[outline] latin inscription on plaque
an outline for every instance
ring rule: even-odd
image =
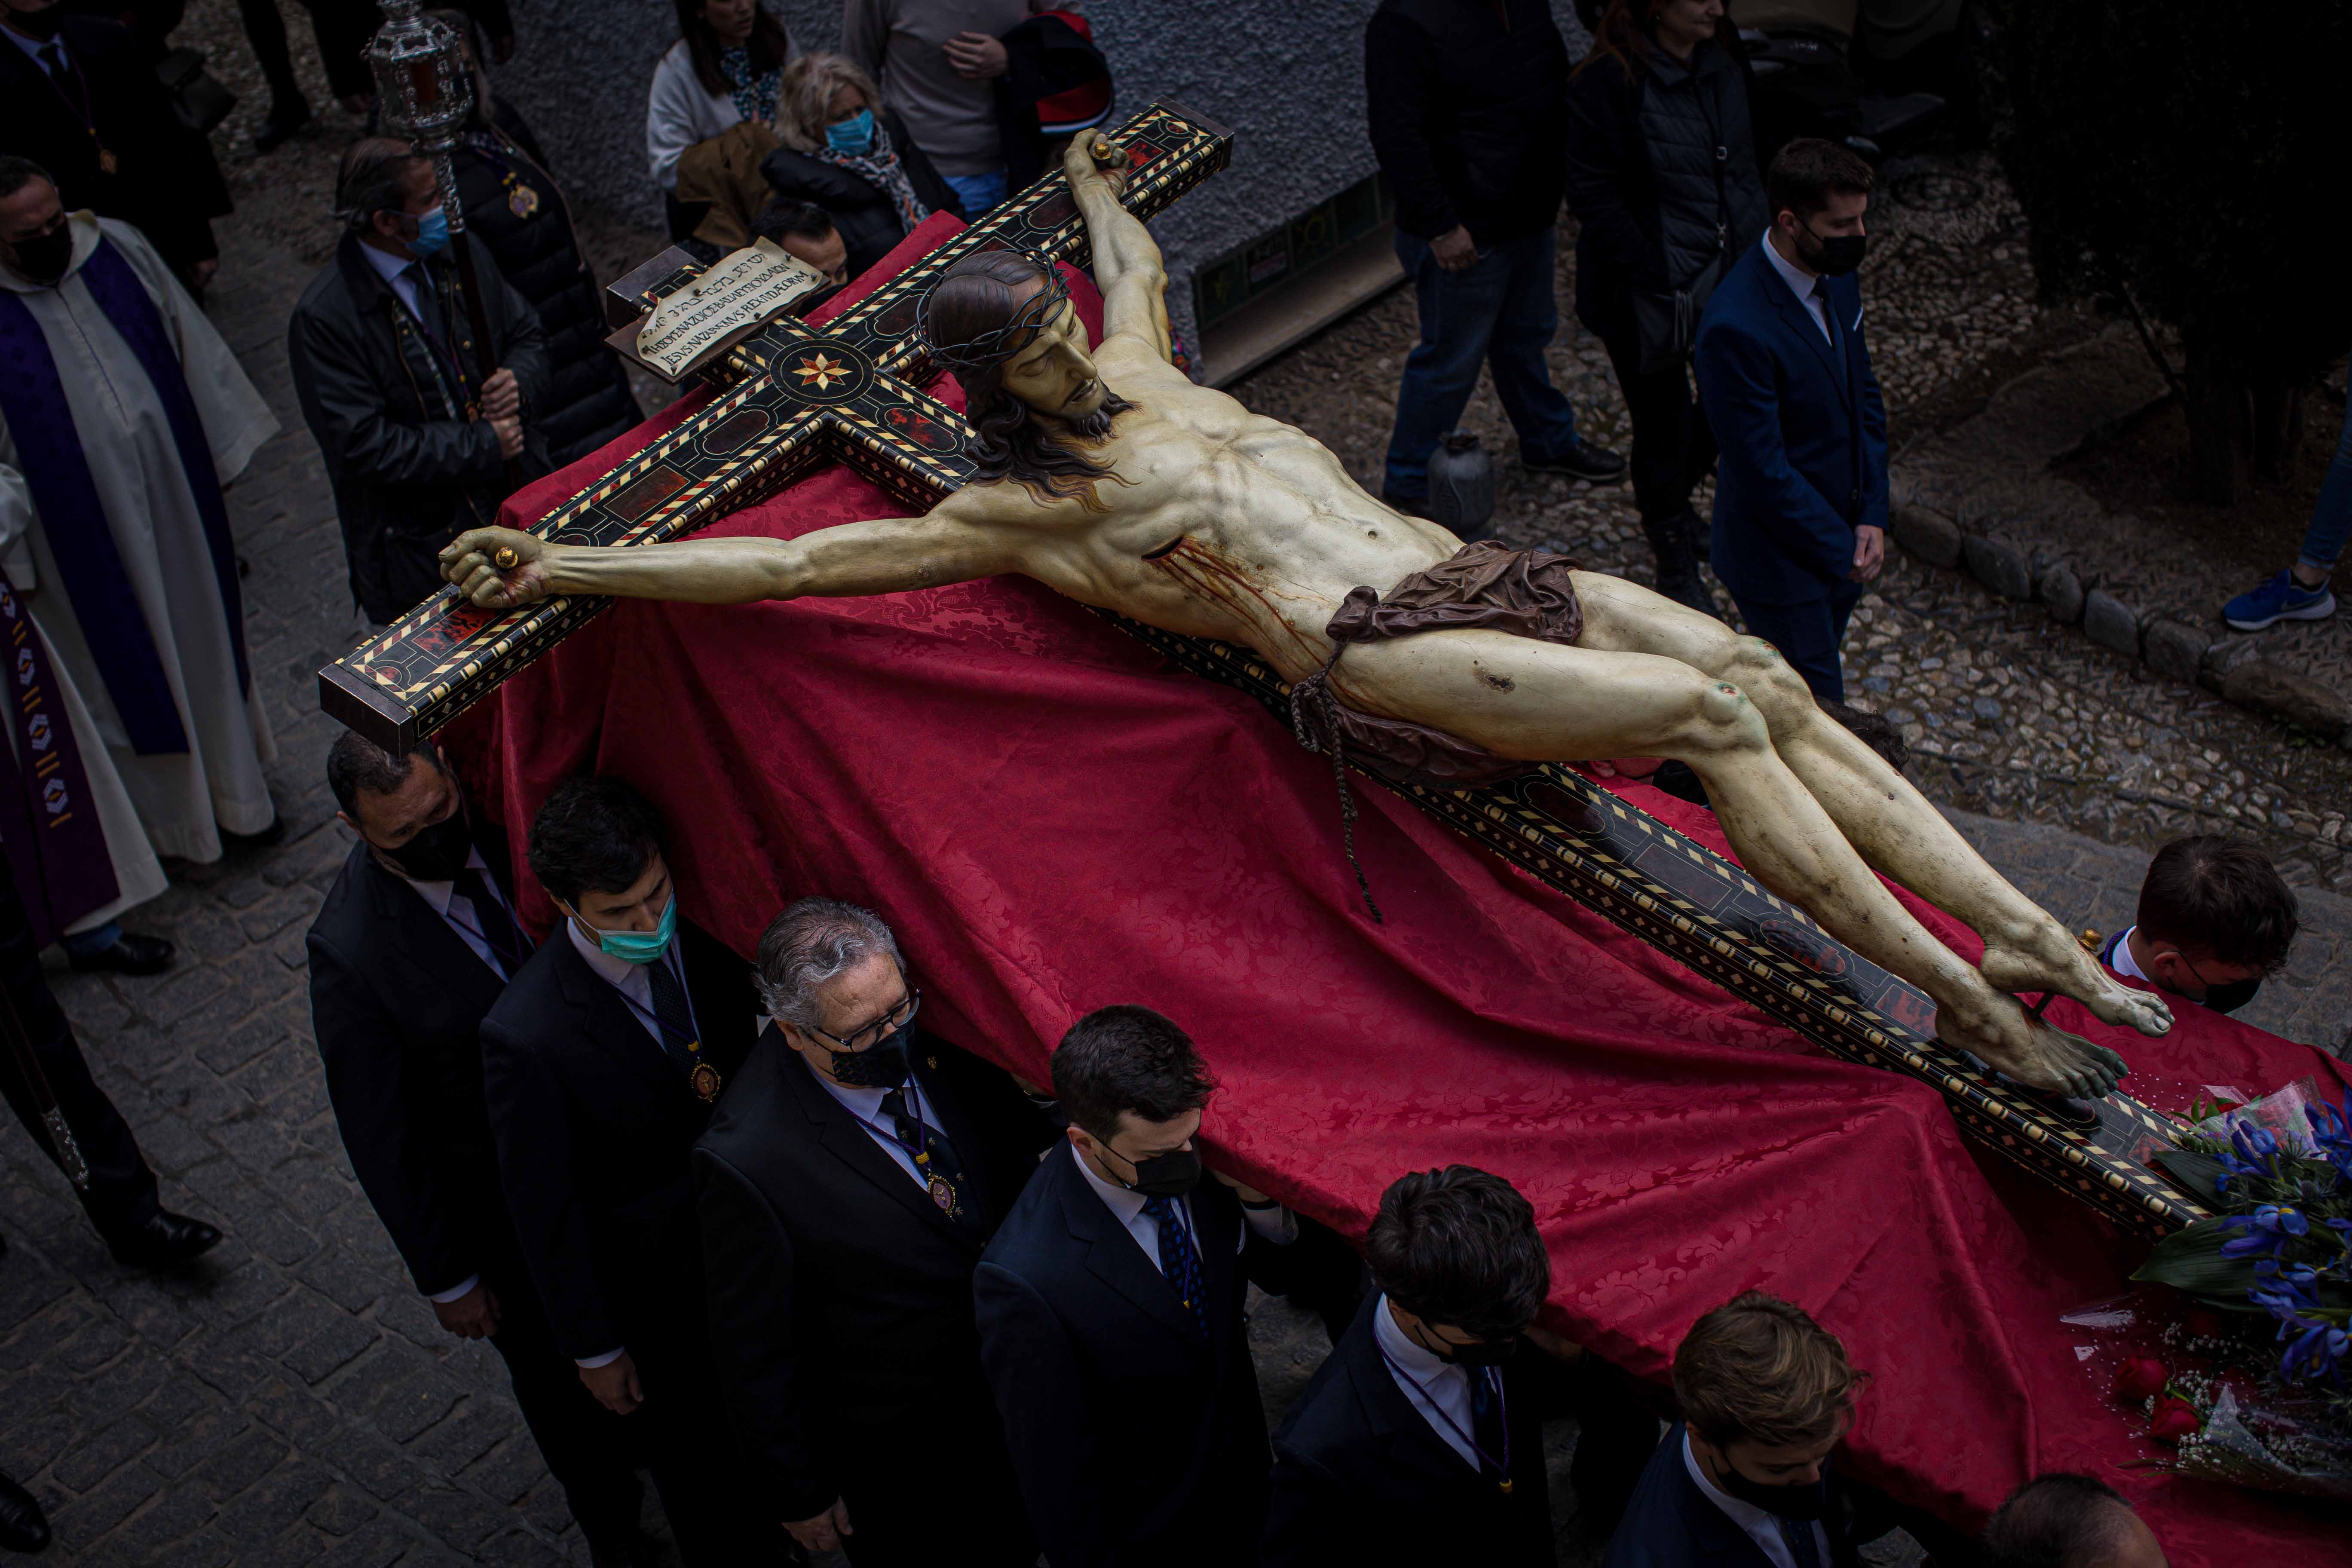
[[[642,327],[637,342],[637,353],[650,366],[674,380],[682,377],[702,358],[723,346],[725,340],[747,331],[783,312],[797,300],[825,284],[824,276],[764,239],[724,258],[686,287],[661,299]]]

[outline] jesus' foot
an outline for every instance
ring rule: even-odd
[[[1979,1009],[1960,1002],[1938,1005],[1936,1031],[1945,1042],[1969,1051],[2005,1075],[2032,1088],[2095,1101],[2114,1089],[2129,1068],[2116,1052],[2030,1016],[2009,996],[1993,996]]]
[[[2104,1023],[2130,1026],[2147,1037],[2160,1037],[2170,1029],[2174,1018],[2168,1005],[2153,993],[2131,989],[2103,967],[2053,921],[2041,921],[2018,934],[2000,935],[1989,932],[1980,971],[1993,988],[2011,993],[2057,991],[2076,1000]]]

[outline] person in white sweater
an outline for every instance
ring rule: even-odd
[[[782,26],[758,0],[675,0],[681,37],[664,55],[655,69],[649,94],[646,137],[652,176],[666,193],[675,189],[677,160],[685,150],[745,120],[772,118],[782,68],[798,52]]]

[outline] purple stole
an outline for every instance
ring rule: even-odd
[[[70,414],[56,365],[37,321],[17,293],[0,289],[0,416],[5,417],[47,544],[102,679],[138,755],[184,753],[190,747],[152,631],[121,558]],[[139,279],[111,243],[102,237],[79,272],[101,310],[133,352],[164,412],[203,524],[235,655],[240,690],[251,689],[238,576],[221,489],[202,424],[160,312]]]
[[[74,922],[119,898],[120,889],[76,741],[38,635],[24,607],[0,578],[0,644],[10,678],[9,725],[15,747],[0,741],[0,839],[30,919],[36,947],[46,946]]]

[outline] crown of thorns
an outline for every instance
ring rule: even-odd
[[[958,373],[985,369],[1003,362],[1025,346],[1030,337],[1052,321],[1068,300],[1068,289],[1056,267],[1034,257],[1041,268],[1044,287],[1004,324],[961,344],[941,344],[931,329],[930,308],[938,285],[926,291],[919,307],[917,327],[935,364]]]

